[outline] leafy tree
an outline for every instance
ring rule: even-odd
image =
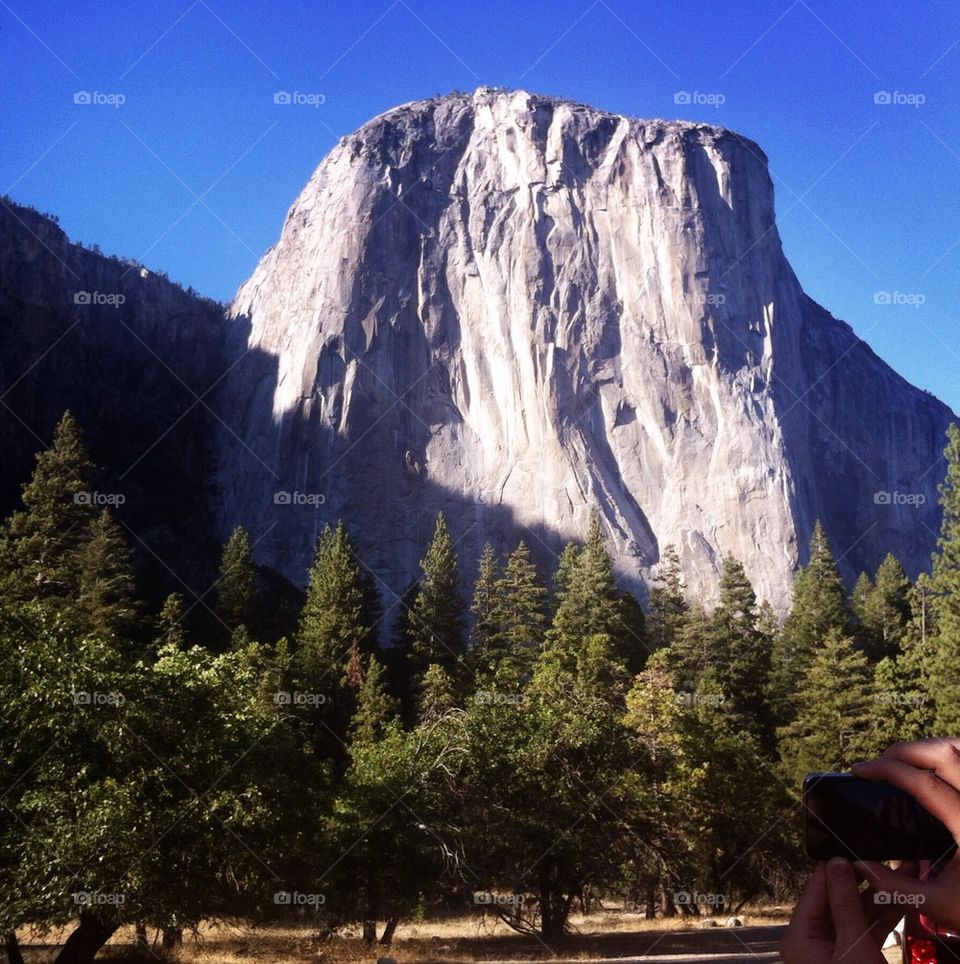
[[[243,626],[249,628],[253,613],[255,571],[249,534],[242,526],[236,526],[229,538],[222,553],[217,590],[217,600],[216,615],[231,633]]]
[[[938,732],[953,733],[960,729],[960,618],[960,427],[953,423],[948,430],[948,442],[945,452],[947,472],[940,489],[943,514],[937,550],[933,558],[932,574],[929,585],[936,622],[935,652],[931,659],[930,682],[935,701],[935,727]]]
[[[864,653],[855,649],[851,638],[832,628],[814,652],[806,674],[795,695],[796,715],[792,721],[778,730],[783,774],[791,785],[798,789],[805,772],[834,770],[864,758],[873,748],[871,733],[876,712],[872,689],[872,674]]]

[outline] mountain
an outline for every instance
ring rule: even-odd
[[[231,306],[228,356],[237,360],[223,381],[216,428],[219,532],[239,522],[250,528],[259,558],[301,584],[320,526],[342,516],[356,536],[364,563],[379,576],[388,608],[411,580],[439,510],[445,513],[468,569],[486,539],[507,550],[522,534],[544,560],[565,540],[583,536],[593,512],[601,519],[623,580],[641,593],[667,542],[678,545],[688,586],[709,599],[725,553],[741,558],[760,595],[782,610],[813,525],[821,518],[848,578],[893,551],[913,574],[927,565],[939,523],[937,492],[950,409],[899,376],[845,325],[805,295],[781,249],[766,158],[754,142],[709,125],[632,119],[552,97],[482,88],[474,92],[409,103],[375,118],[330,151],[290,210],[277,245],[266,254]]]
[[[142,567],[168,591],[205,590],[219,551],[211,508],[215,419],[210,399],[228,363],[224,356],[228,330],[222,305],[182,288],[136,261],[107,256],[71,242],[52,218],[4,198],[0,202],[0,452],[0,514],[5,515],[17,503],[20,487],[32,471],[34,452],[50,443],[53,427],[67,408],[74,412],[103,475],[97,482],[96,497],[118,510]]]

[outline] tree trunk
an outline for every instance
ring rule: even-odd
[[[393,916],[387,920],[383,934],[380,940],[380,944],[388,946],[392,944],[394,934],[399,922],[399,917]]]
[[[362,936],[363,941],[368,944],[372,944],[376,942],[376,921],[367,919],[363,921]]]
[[[96,954],[117,930],[118,924],[105,922],[94,916],[87,913],[80,913],[79,926],[71,933],[55,959],[54,964],[91,964]]]
[[[17,936],[14,931],[6,932],[5,939],[5,947],[8,960],[8,964],[24,964],[23,958]]]
[[[148,941],[147,928],[145,922],[138,922],[136,925],[136,932],[135,943],[138,950],[147,950],[148,946]]]
[[[175,927],[167,927],[163,929],[162,942],[163,949],[170,950],[182,945],[183,941],[183,932],[181,928]]]
[[[646,890],[644,900],[644,908],[646,919],[654,919],[656,915],[656,900],[654,887],[651,884]]]

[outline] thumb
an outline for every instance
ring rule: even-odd
[[[912,876],[915,868],[893,870],[877,862],[856,862],[855,867],[869,882],[875,893],[874,898],[877,904],[900,904],[903,910],[914,909],[924,906],[938,920],[944,909],[935,883]],[[949,918],[956,918],[957,914],[953,906],[948,909]],[[944,919],[943,924],[952,922]],[[905,896],[912,899],[905,901]]]
[[[851,865],[843,858],[835,858],[827,864],[827,888],[829,904],[836,934],[835,950],[837,958],[841,959],[858,947],[863,958],[873,946],[869,941],[870,928],[866,920],[861,902],[857,884]],[[852,956],[850,961],[856,961],[858,957]]]

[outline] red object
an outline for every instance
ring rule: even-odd
[[[926,939],[907,936],[907,945],[909,952],[909,960],[910,964],[938,964],[938,957],[936,947],[933,941]]]

